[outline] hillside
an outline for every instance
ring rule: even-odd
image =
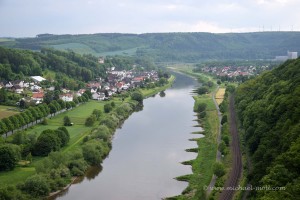
[[[260,191],[252,191],[252,195],[254,199],[300,199],[300,175],[299,171],[300,165],[300,92],[300,59],[288,61],[272,71],[267,72],[254,79],[248,81],[239,86],[236,93],[236,98],[238,113],[244,132],[242,137],[250,154],[251,167],[248,178],[253,187],[260,186],[281,187],[285,187],[285,190],[273,191],[265,189]]]
[[[226,33],[222,34],[204,33],[158,33],[136,34],[127,34],[109,33],[97,34],[75,35],[63,35],[41,34],[34,38],[27,38],[5,39],[0,40],[0,45],[15,48],[19,48],[35,50],[39,50],[44,47],[51,47],[60,50],[65,50],[70,49],[77,53],[84,54],[92,54],[96,56],[103,55],[134,55],[151,57],[158,62],[197,62],[205,60],[220,59],[272,59],[278,55],[286,55],[287,50],[300,52],[300,32],[258,32],[256,33]]]

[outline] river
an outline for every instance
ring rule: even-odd
[[[176,74],[176,79],[172,87],[166,90],[164,94],[162,93],[144,100],[144,106],[143,110],[132,114],[125,122],[122,127],[116,131],[112,144],[112,149],[109,155],[102,164],[102,168],[92,168],[82,180],[72,186],[60,195],[57,199],[62,200],[92,200],[96,199],[105,200],[153,200],[178,195],[187,187],[188,183],[177,181],[173,178],[183,175],[192,173],[191,166],[187,166],[180,164],[180,162],[196,158],[196,153],[186,152],[185,149],[197,147],[195,141],[188,141],[192,138],[201,137],[201,135],[190,134],[193,132],[199,131],[199,127],[194,127],[197,123],[195,114],[193,110],[194,101],[190,93],[197,83],[193,78],[180,74]]]

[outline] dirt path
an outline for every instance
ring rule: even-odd
[[[231,145],[232,157],[233,159],[231,173],[230,171],[229,177],[226,182],[224,188],[225,188],[220,195],[220,200],[230,200],[233,198],[235,190],[231,189],[238,186],[238,182],[241,174],[242,168],[242,158],[240,149],[240,145],[239,141],[238,132],[236,121],[236,115],[234,105],[234,98],[232,94],[230,97],[229,113],[230,111],[230,132],[232,136],[232,141]]]
[[[218,90],[219,90],[219,86],[218,85],[217,89],[212,96],[212,98],[214,102],[217,112],[218,112],[219,126],[217,138],[217,144],[219,145],[221,141],[221,127],[222,127],[221,123],[222,117],[222,113],[220,111],[219,106],[216,100],[216,97],[215,97]],[[210,183],[207,190],[207,196],[211,195],[212,189],[215,185],[217,177],[214,175],[213,175]],[[221,159],[221,154],[219,150],[217,150],[216,159],[216,161],[220,161]]]

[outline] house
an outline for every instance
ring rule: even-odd
[[[73,94],[69,93],[64,94],[60,95],[60,99],[61,99],[66,102],[74,101],[73,100]]]
[[[10,88],[13,92],[14,92],[18,94],[21,94],[23,92],[23,88],[22,87],[18,85],[15,85]]]
[[[9,89],[14,86],[13,85],[10,81],[5,84],[5,88]]]
[[[87,90],[83,89],[81,89],[77,91],[76,96],[78,97],[82,96],[82,94]]]
[[[104,100],[105,98],[105,94],[103,93],[96,93],[92,94],[92,99],[95,100]]]
[[[44,93],[43,92],[39,92],[37,93],[33,93],[32,97],[31,98],[32,100],[37,101],[42,101],[44,97]]]
[[[35,83],[39,83],[46,80],[46,79],[40,76],[31,76],[31,78]]]

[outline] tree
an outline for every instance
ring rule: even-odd
[[[49,105],[50,113],[51,115],[56,113],[57,111],[57,109],[55,105],[51,103]]]
[[[205,103],[199,103],[197,106],[196,112],[197,111],[199,113],[204,112],[206,110],[207,104]]]
[[[102,111],[97,109],[94,109],[92,114],[95,115],[97,121],[98,119],[99,121],[99,119],[102,115]]]
[[[197,93],[200,95],[208,93],[209,90],[208,89],[206,86],[201,86],[203,87],[198,88]]]
[[[14,115],[12,116],[10,116],[9,119],[13,125],[14,127],[12,131],[19,128],[20,126],[19,122],[16,116]]]
[[[83,93],[86,94],[89,99],[92,99],[92,94],[90,90],[87,90]]]
[[[21,127],[25,125],[26,125],[26,123],[22,115],[20,114],[14,116],[16,117],[16,118],[19,123],[19,127]]]
[[[61,147],[65,146],[69,141],[70,140],[70,136],[67,130],[65,133],[65,131],[61,129],[58,129],[54,131],[56,132],[56,133],[60,139]]]
[[[40,156],[44,156],[48,155],[51,151],[56,151],[60,149],[61,143],[60,139],[55,131],[50,129],[47,129],[42,132],[38,138],[34,148],[34,154]]]
[[[29,124],[30,122],[30,120],[26,113],[27,112],[22,112],[21,115],[23,118],[25,122],[25,124]]]
[[[222,125],[226,123],[228,121],[227,116],[228,115],[224,115],[222,118],[221,123]]]
[[[72,107],[70,102],[66,102],[66,109],[68,110]]]
[[[10,121],[11,120],[7,118],[3,118],[2,120],[6,127],[7,127],[7,131],[13,131],[15,127],[14,128],[14,124]]]
[[[93,114],[91,115],[87,118],[86,117],[85,126],[93,126],[95,121],[96,121],[96,116]]]
[[[57,100],[57,101],[59,104],[61,108],[62,109],[66,108],[66,102],[61,99]]]
[[[144,102],[143,101],[143,97],[142,93],[136,91],[131,94],[131,99],[139,102],[140,103]]]
[[[18,145],[24,144],[26,139],[26,135],[24,131],[18,131],[14,134],[13,135],[12,143]]]
[[[67,116],[65,116],[63,120],[64,124],[64,126],[68,126],[72,125],[70,118]]]
[[[112,109],[112,107],[110,103],[108,103],[104,105],[104,111],[105,113],[109,113]]]
[[[216,176],[218,177],[222,177],[225,173],[225,169],[223,164],[219,162],[215,162],[217,163],[214,163],[213,167],[213,171]]]
[[[7,133],[8,131],[6,124],[1,120],[0,121],[0,136]]]
[[[36,174],[37,175],[30,176],[32,177],[27,178],[23,186],[21,187],[23,191],[35,197],[47,196],[50,191],[50,188],[48,184],[47,180],[44,176]]]
[[[94,143],[87,143],[83,145],[82,149],[84,160],[88,162],[88,163],[92,165],[96,165],[100,164],[101,160],[101,147]]]
[[[20,149],[18,146],[9,144],[4,144],[6,145],[0,145],[0,171],[8,170],[12,170],[16,165],[20,158]]]
[[[4,87],[0,89],[0,102],[6,102],[8,99],[8,95],[6,90]]]

